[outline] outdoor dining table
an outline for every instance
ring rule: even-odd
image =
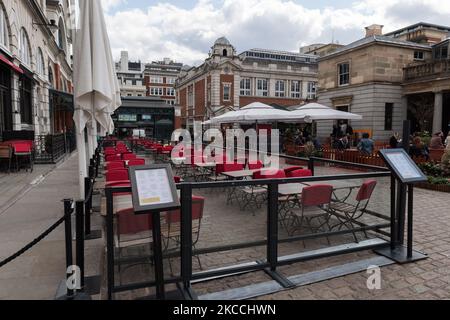
[[[232,179],[235,180],[247,178],[252,177],[255,172],[259,171],[261,170],[241,170],[239,171],[225,172],[221,173],[222,175]]]

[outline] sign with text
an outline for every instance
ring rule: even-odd
[[[395,173],[396,177],[404,183],[411,184],[411,183],[426,182],[428,179],[421,170],[414,162],[404,149],[387,149],[379,151],[381,156],[385,161],[389,168]]]
[[[132,167],[129,170],[132,187],[132,195],[134,211],[139,214],[140,213],[157,212],[157,211],[173,209],[180,207],[180,204],[177,192],[171,167],[165,164],[163,165],[151,165]]]

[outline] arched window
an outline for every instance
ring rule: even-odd
[[[54,88],[54,78],[53,71],[49,63],[48,70],[48,80],[50,84],[50,87],[53,88]]]
[[[223,52],[223,56],[226,57],[228,56],[228,53],[226,49],[224,49]]]
[[[64,24],[62,19],[60,19],[58,25],[58,45],[60,49],[65,50],[65,35]]]
[[[41,49],[42,48],[38,48],[37,53],[36,69],[38,74],[42,76],[46,75],[45,74],[45,70],[43,53]]]
[[[30,45],[26,31],[23,27],[20,32],[19,45],[19,53],[22,63],[26,65],[31,65],[31,58]]]
[[[4,12],[3,8],[0,8],[0,45],[1,45],[6,48],[9,49],[9,33],[7,21],[5,12]]]

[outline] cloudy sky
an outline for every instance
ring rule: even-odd
[[[226,36],[239,52],[253,48],[261,48],[291,51],[298,51],[300,46],[313,43],[329,43],[333,39],[342,44],[347,44],[364,36],[364,27],[373,23],[383,24],[385,32],[392,31],[401,27],[422,21],[437,24],[450,25],[450,0],[398,0],[394,1],[374,0],[206,0],[174,0],[170,1],[152,0],[102,0],[111,41],[114,57],[118,59],[122,50],[129,50],[130,58],[145,61],[159,60],[166,57],[191,65],[197,65],[206,58],[211,46],[218,37]]]

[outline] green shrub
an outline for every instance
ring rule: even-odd
[[[450,185],[450,181],[448,179],[441,177],[430,177],[432,176],[428,177],[428,181],[430,184],[437,185]]]

